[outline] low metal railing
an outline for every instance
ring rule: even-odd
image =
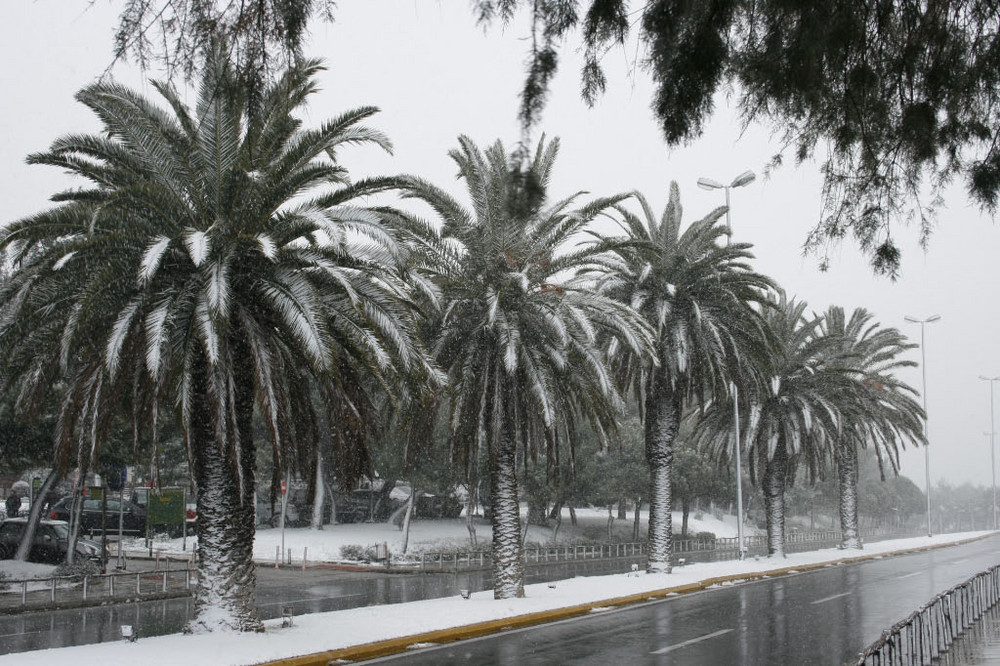
[[[628,559],[646,556],[647,552],[647,542],[625,542],[572,546],[550,546],[528,547],[524,549],[524,559],[526,564],[602,559]],[[735,559],[737,555],[738,537],[723,538],[674,539],[671,547],[676,565],[692,561],[692,556],[705,556],[712,560]],[[489,567],[492,553],[488,549],[447,552],[425,552],[421,554],[419,564],[421,569],[432,571],[446,571]],[[842,533],[837,529],[823,531],[786,533],[785,544],[795,550],[801,550],[824,544],[839,544],[842,540]],[[767,538],[764,534],[743,537],[749,554],[767,553]],[[859,538],[873,538],[900,533],[886,528],[870,528],[859,531]]]
[[[937,596],[927,604],[883,633],[881,637],[858,656],[857,666],[922,666],[928,664],[947,650],[954,640],[1000,600],[1000,564]]]
[[[53,577],[2,581],[5,591],[0,594],[0,610],[13,608],[40,607],[78,603],[82,605],[147,596],[165,595],[171,592],[188,592],[196,580],[197,570],[190,568],[176,569],[150,570],[134,572],[116,572],[83,576]]]

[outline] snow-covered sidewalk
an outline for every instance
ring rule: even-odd
[[[178,635],[141,639],[134,643],[116,642],[0,656],[0,663],[22,666],[47,666],[54,663],[97,664],[104,666],[166,665],[193,666],[204,664],[241,666],[409,636],[457,627],[578,606],[623,603],[622,599],[635,594],[637,599],[700,587],[706,584],[731,584],[732,579],[758,577],[766,572],[780,573],[853,559],[915,550],[984,537],[992,532],[974,532],[884,541],[866,545],[864,551],[844,551],[833,549],[791,554],[784,560],[758,559],[709,563],[698,563],[675,569],[671,575],[623,574],[579,578],[526,587],[526,599],[494,601],[490,591],[474,594],[467,600],[455,597],[297,616],[291,628],[281,628],[281,620],[267,621],[264,634],[218,635]]]

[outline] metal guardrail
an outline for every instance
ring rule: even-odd
[[[176,569],[150,570],[134,572],[116,572],[83,576],[54,577],[1,581],[5,591],[0,594],[0,612],[71,604],[90,605],[107,601],[129,599],[146,596],[161,596],[173,592],[189,591],[197,575],[197,570],[190,568]]]
[[[883,633],[881,637],[859,655],[856,666],[922,666],[928,664],[947,650],[954,640],[1000,600],[1000,564],[937,596],[927,604]]]
[[[647,542],[625,542],[577,546],[549,546],[529,547],[524,549],[524,560],[526,564],[566,562],[581,560],[608,559],[626,559],[646,556],[647,552]],[[710,559],[735,559],[737,554],[738,537],[674,540],[672,550],[676,564],[683,564],[693,556],[706,556]],[[463,569],[487,568],[491,561],[491,550],[477,550],[442,552],[425,552],[420,555],[419,565],[422,571],[451,571]],[[811,546],[827,544],[839,544],[842,540],[842,533],[838,530],[787,533],[784,544],[791,550],[804,550]],[[767,535],[744,536],[746,548],[751,555],[767,553]],[[896,530],[881,528],[871,528],[858,531],[861,538],[872,538],[901,534]]]

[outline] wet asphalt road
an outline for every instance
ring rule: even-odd
[[[1000,562],[1000,536],[965,545],[856,564],[831,567],[808,573],[731,586],[556,623],[438,647],[420,649],[370,663],[441,664],[649,664],[838,665],[850,662],[888,627],[945,590]]]

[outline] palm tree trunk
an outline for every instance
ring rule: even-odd
[[[256,575],[252,558],[253,536],[253,504],[242,502],[246,493],[253,497],[252,484],[247,484],[246,474],[249,469],[252,478],[252,462],[245,459],[250,446],[242,445],[235,454],[239,458],[233,462],[216,439],[213,424],[215,414],[209,396],[207,361],[201,355],[193,362],[192,381],[191,448],[198,493],[197,551],[199,574],[195,597],[195,614],[186,631],[198,633],[214,631],[263,631],[254,602]],[[242,493],[238,473],[244,474]]]
[[[778,445],[771,459],[766,463],[763,484],[767,530],[768,550],[768,556],[784,557],[784,531],[785,526],[784,505],[784,494],[786,486],[788,456],[783,440]]]
[[[33,543],[38,524],[43,517],[43,510],[45,502],[53,488],[57,485],[62,478],[63,474],[57,466],[51,469],[41,486],[30,508],[29,514],[25,528],[25,532],[14,556],[15,561],[26,561],[30,552],[30,548]]]
[[[678,431],[681,413],[681,399],[670,387],[662,373],[654,371],[649,383],[646,400],[645,429],[646,456],[650,467],[650,486],[647,572],[652,573],[670,573],[672,569],[671,559],[672,549],[672,499],[671,472],[673,452],[673,443]]]
[[[842,536],[841,549],[863,549],[858,534],[857,495],[858,465],[858,454],[856,442],[852,441],[844,442],[837,448],[838,458],[838,473],[840,502],[839,506]]]
[[[640,529],[640,516],[642,497],[640,496],[635,498],[635,506],[633,526],[633,534],[632,538],[633,542],[638,541]]]
[[[516,444],[502,404],[498,418],[502,421],[497,428],[488,429],[496,434],[490,437],[489,454],[490,481],[492,506],[491,519],[493,531],[492,550],[494,594],[495,600],[524,597],[524,568],[516,473]]]

